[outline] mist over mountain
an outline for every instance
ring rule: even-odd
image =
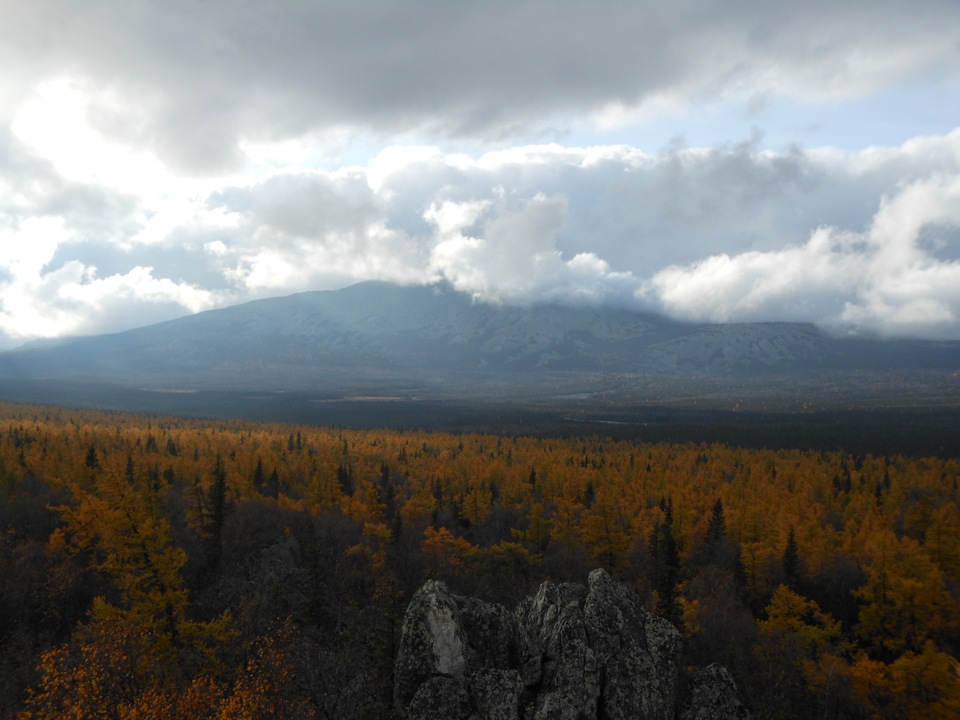
[[[914,377],[954,379],[960,364],[960,342],[891,341],[835,338],[812,325],[785,323],[721,324],[686,324],[624,309],[550,304],[515,306],[480,303],[444,285],[406,287],[380,282],[365,282],[336,291],[308,292],[209,311],[121,333],[32,344],[0,355],[0,378],[6,387],[19,380],[92,381],[118,386],[168,390],[245,390],[413,396],[426,393],[441,397],[546,398],[582,393],[641,393],[651,385],[708,383],[711,388],[770,382],[770,393],[777,393],[775,378],[851,377],[880,373]]]

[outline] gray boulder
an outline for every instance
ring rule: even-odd
[[[430,580],[426,582],[414,595],[405,613],[395,670],[394,700],[399,715],[424,720],[435,716],[434,707],[448,707],[444,720],[473,717],[483,720],[505,720],[517,718],[524,688],[540,683],[541,654],[539,648],[521,629],[515,615],[500,605],[452,594],[443,582]],[[471,712],[462,714],[463,707]]]
[[[514,613],[499,605],[450,593],[443,583],[429,580],[414,596],[405,614],[395,672],[395,704],[399,715],[410,720],[671,720],[677,716],[677,690],[680,678],[682,638],[672,624],[646,611],[636,594],[614,580],[602,569],[589,574],[588,585],[544,582],[535,595],[522,601]],[[734,682],[724,668],[712,665],[699,674],[681,720],[729,719],[743,720],[745,711],[737,699]]]

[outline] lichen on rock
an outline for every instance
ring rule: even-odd
[[[405,614],[401,634],[401,640],[395,667],[395,701],[398,707],[407,708],[421,685],[435,677],[462,678],[467,666],[467,641],[458,604],[442,582],[429,580],[413,596]]]
[[[714,663],[701,670],[693,680],[691,697],[688,705],[680,716],[681,720],[748,720],[750,714],[739,701],[735,682],[724,666]]]

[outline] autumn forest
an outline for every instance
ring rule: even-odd
[[[406,602],[426,578],[443,579],[453,591],[512,606],[545,580],[584,582],[590,569],[603,566],[683,631],[688,672],[716,661],[727,665],[755,718],[957,718],[960,714],[960,462],[957,458],[857,455],[838,451],[747,449],[721,444],[673,444],[609,439],[328,428],[233,421],[210,421],[0,404],[0,718],[391,718],[393,661]]]

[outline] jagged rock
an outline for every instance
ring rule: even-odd
[[[588,643],[584,622],[583,607],[585,592],[582,586],[571,584],[555,585],[549,581],[543,583],[533,600],[523,602],[518,610],[519,619],[542,649],[542,679],[535,707],[534,720],[558,720],[568,718],[595,717],[600,678],[595,655]]]
[[[598,720],[672,720],[676,715],[676,696],[680,671],[681,635],[670,623],[645,611],[637,595],[613,580],[603,569],[590,572],[587,588],[577,584],[544,582],[535,595],[522,601],[514,614],[497,604],[451,594],[443,583],[429,580],[414,596],[405,616],[396,668],[395,702],[399,715],[413,720]],[[734,682],[721,666],[710,666],[694,680],[693,696],[682,720],[744,718],[724,712],[745,712],[738,702]]]
[[[735,683],[726,668],[719,664],[714,663],[701,670],[694,679],[689,704],[681,715],[681,720],[749,720],[750,714],[739,701]]]
[[[462,677],[466,671],[468,646],[459,607],[443,582],[430,580],[426,582],[413,596],[404,617],[400,645],[395,666],[395,701],[399,707],[407,707],[422,684],[435,677]]]
[[[647,612],[635,594],[614,580],[604,571],[598,569],[589,574],[589,590],[584,609],[585,625],[590,644],[597,655],[599,664],[605,669],[601,695],[604,720],[626,720],[634,718],[673,718],[682,642],[680,634],[670,623]]]
[[[524,687],[539,684],[541,677],[541,650],[520,627],[516,615],[501,605],[463,596],[454,596],[459,608],[469,648],[468,664],[470,669],[518,669]]]

